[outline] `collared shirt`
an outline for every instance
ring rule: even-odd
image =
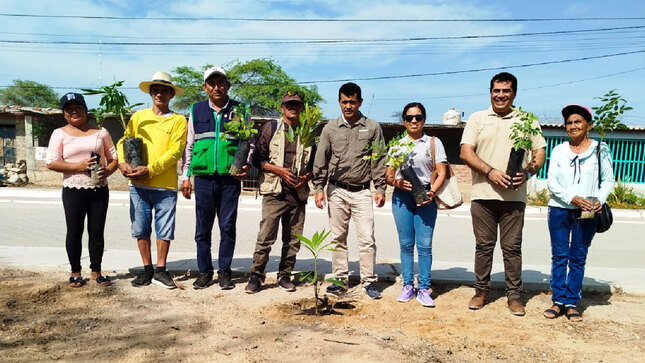
[[[418,140],[412,140],[407,134],[400,140],[403,142],[412,141],[414,145],[405,162],[401,164],[395,173],[395,179],[403,179],[400,170],[408,166],[411,166],[423,184],[430,184],[433,169],[433,165],[431,145],[431,141],[432,137],[424,134]],[[435,137],[435,151],[436,163],[447,162],[447,158],[443,144],[438,137]],[[396,152],[397,146],[393,146],[388,152],[388,154]]]
[[[372,154],[366,147],[373,142],[385,142],[380,124],[362,115],[351,127],[342,116],[334,120],[330,120],[322,131],[315,156],[314,167],[314,177],[313,182],[316,192],[322,192],[325,186],[330,180],[350,185],[362,185],[373,180],[377,193],[384,194],[386,185],[385,180],[385,159],[375,160],[364,160],[363,157]]]
[[[514,142],[510,139],[511,131],[510,126],[514,123],[522,122],[519,113],[516,109],[504,116],[500,116],[494,112],[491,106],[486,110],[473,113],[469,118],[462,135],[461,145],[466,144],[474,146],[477,156],[492,167],[499,170],[506,171],[511,150]],[[527,190],[527,183],[522,184],[517,190],[503,188],[490,182],[486,176],[473,170],[472,177],[471,200],[493,200],[526,202]],[[530,135],[533,151],[546,147],[545,137],[538,135]],[[526,151],[522,166],[526,167],[530,160],[530,153]],[[540,127],[539,122],[535,121],[533,127]]]
[[[182,170],[179,179],[182,181],[190,179],[187,175],[191,160],[192,160],[192,154],[195,138],[195,133],[194,124],[192,118],[192,112],[190,112],[188,120],[188,125],[186,145],[182,158]],[[228,107],[230,102],[230,98],[228,98],[226,103],[218,112],[209,97],[208,102],[210,107],[217,117],[223,112],[228,112]],[[255,142],[251,142],[249,156],[247,160],[247,164],[251,164],[251,160],[255,147]],[[218,130],[216,130],[216,137],[219,137]],[[250,121],[250,114],[247,119],[247,122]]]
[[[592,140],[591,144],[584,152],[577,154],[572,151],[568,140],[552,148],[548,172],[548,189],[552,193],[548,205],[558,207],[572,209],[579,208],[570,202],[576,195],[585,198],[591,196],[597,197],[601,204],[605,202],[612,189],[614,182],[614,177],[611,157],[611,153],[605,143],[601,143],[600,154],[600,174],[601,184],[598,190],[598,141]]]

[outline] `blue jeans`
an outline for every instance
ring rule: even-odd
[[[130,216],[132,224],[132,236],[137,239],[145,238],[149,239],[152,232],[152,213],[154,209],[155,228],[156,238],[159,239],[169,241],[174,239],[177,194],[177,190],[157,190],[137,187],[130,185]]]
[[[218,273],[230,275],[236,239],[236,225],[239,197],[241,190],[241,182],[230,176],[215,175],[211,176],[198,176],[194,178],[196,213],[196,224],[195,239],[197,250],[197,260],[199,271],[203,273],[213,273],[214,268],[212,262],[211,248],[212,240],[212,230],[215,218],[217,216],[220,233],[220,240],[218,260],[219,268]]]
[[[582,296],[582,284],[587,254],[596,229],[596,219],[578,219],[581,213],[581,209],[568,209],[556,207],[549,207],[548,214],[548,225],[551,239],[552,263],[550,284],[553,292],[552,300],[554,304],[575,307]]]
[[[414,258],[414,247],[416,242],[418,257],[418,266],[419,270],[418,285],[418,289],[428,289],[430,284],[432,257],[432,243],[433,233],[437,216],[437,206],[434,200],[430,203],[421,207],[416,206],[416,203],[413,198],[411,193],[400,189],[395,189],[392,198],[392,209],[397,230],[399,236],[401,265],[403,281],[404,285],[409,285],[414,286],[414,276],[413,272]]]

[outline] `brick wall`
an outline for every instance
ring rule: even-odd
[[[472,180],[471,169],[466,165],[459,165],[451,164],[451,166],[459,183],[460,188],[464,202],[470,202],[470,192]]]

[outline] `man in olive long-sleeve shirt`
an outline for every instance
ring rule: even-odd
[[[360,271],[361,282],[368,297],[375,299],[382,297],[373,283],[377,280],[374,269],[376,258],[376,246],[374,238],[374,217],[370,187],[370,182],[374,182],[376,193],[373,198],[377,207],[383,207],[385,200],[385,167],[384,160],[364,160],[363,157],[372,153],[365,148],[371,143],[384,141],[382,130],[378,122],[367,118],[360,113],[359,109],[362,103],[360,87],[353,83],[346,83],[339,89],[339,102],[343,116],[331,121],[323,128],[314,161],[314,176],[313,183],[316,192],[315,199],[316,206],[321,209],[325,207],[325,195],[323,191],[327,183],[328,210],[332,240],[337,242],[332,257],[332,269],[336,278],[346,283],[348,278],[348,265],[347,238],[350,217],[355,221],[359,247]],[[337,285],[330,285],[326,290],[331,293],[340,292],[344,289]]]

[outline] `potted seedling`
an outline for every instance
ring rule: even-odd
[[[247,122],[247,119],[250,114],[250,106],[240,104],[233,107],[233,117],[231,120],[224,124],[225,132],[221,134],[220,139],[221,141],[225,141],[229,135],[238,140],[237,146],[232,164],[229,169],[229,174],[236,175],[243,172],[242,168],[246,163],[250,149],[250,140],[258,131],[253,128],[254,122],[251,120]]]
[[[312,254],[314,259],[314,269],[309,271],[303,271],[299,273],[299,280],[309,282],[313,285],[314,293],[314,305],[315,314],[318,315],[318,305],[319,301],[327,304],[327,298],[323,299],[319,299],[319,290],[322,284],[319,280],[317,265],[318,267],[317,260],[321,252],[326,251],[336,252],[336,250],[331,247],[335,242],[323,244],[325,239],[327,238],[331,231],[327,231],[324,229],[319,232],[315,232],[311,239],[298,234],[295,235]],[[339,280],[331,278],[327,278],[326,281],[345,288],[345,284]]]
[[[526,112],[520,107],[518,110],[520,115],[521,121],[512,124],[510,128],[512,133],[509,137],[513,142],[513,147],[510,152],[508,163],[507,162],[506,174],[514,178],[518,172],[522,172],[522,165],[526,151],[532,151],[532,143],[531,136],[538,135],[543,135],[539,125],[534,126],[534,124],[538,122],[538,117],[531,112]],[[516,188],[512,183],[509,188],[516,189]]]
[[[420,205],[429,199],[427,193],[423,184],[418,177],[409,161],[409,156],[414,146],[414,142],[411,140],[404,141],[403,138],[407,134],[403,133],[391,139],[386,146],[384,143],[376,141],[369,144],[366,148],[371,151],[370,155],[364,156],[363,159],[368,160],[377,160],[385,156],[387,164],[396,170],[403,166],[400,170],[403,179],[411,183],[412,190],[411,192],[416,204]]]
[[[81,89],[87,95],[101,95],[100,103],[98,108],[92,110],[96,119],[96,123],[100,127],[105,119],[110,116],[115,116],[120,122],[124,130],[127,128],[126,115],[131,112],[133,108],[142,105],[142,103],[138,103],[130,105],[126,95],[117,89],[123,85],[123,81],[118,81],[108,86],[103,86],[97,89]],[[126,162],[135,168],[141,165],[146,165],[146,161],[142,138],[126,138],[123,142],[123,149]]]
[[[295,130],[289,125],[288,129],[284,131],[286,137],[291,144],[297,141],[296,153],[290,168],[290,172],[297,177],[298,177],[305,168],[303,154],[306,148],[313,146],[318,142],[318,137],[317,135],[318,129],[322,123],[322,111],[320,110],[320,106],[311,106],[307,103],[305,103],[304,111],[299,114],[299,125]]]
[[[624,112],[632,109],[633,107],[625,106],[627,101],[619,96],[616,90],[612,90],[601,97],[594,97],[604,103],[600,106],[592,107],[596,115],[595,121],[593,123],[593,130],[597,132],[600,137],[600,141],[597,148],[597,153],[600,154],[601,150],[600,146],[607,134],[612,132],[616,129],[625,129],[628,127],[619,121]],[[594,195],[594,190],[598,184],[592,183],[590,194],[585,198],[594,205],[598,198]],[[589,211],[582,211],[580,218],[585,219],[595,218],[595,210]]]

